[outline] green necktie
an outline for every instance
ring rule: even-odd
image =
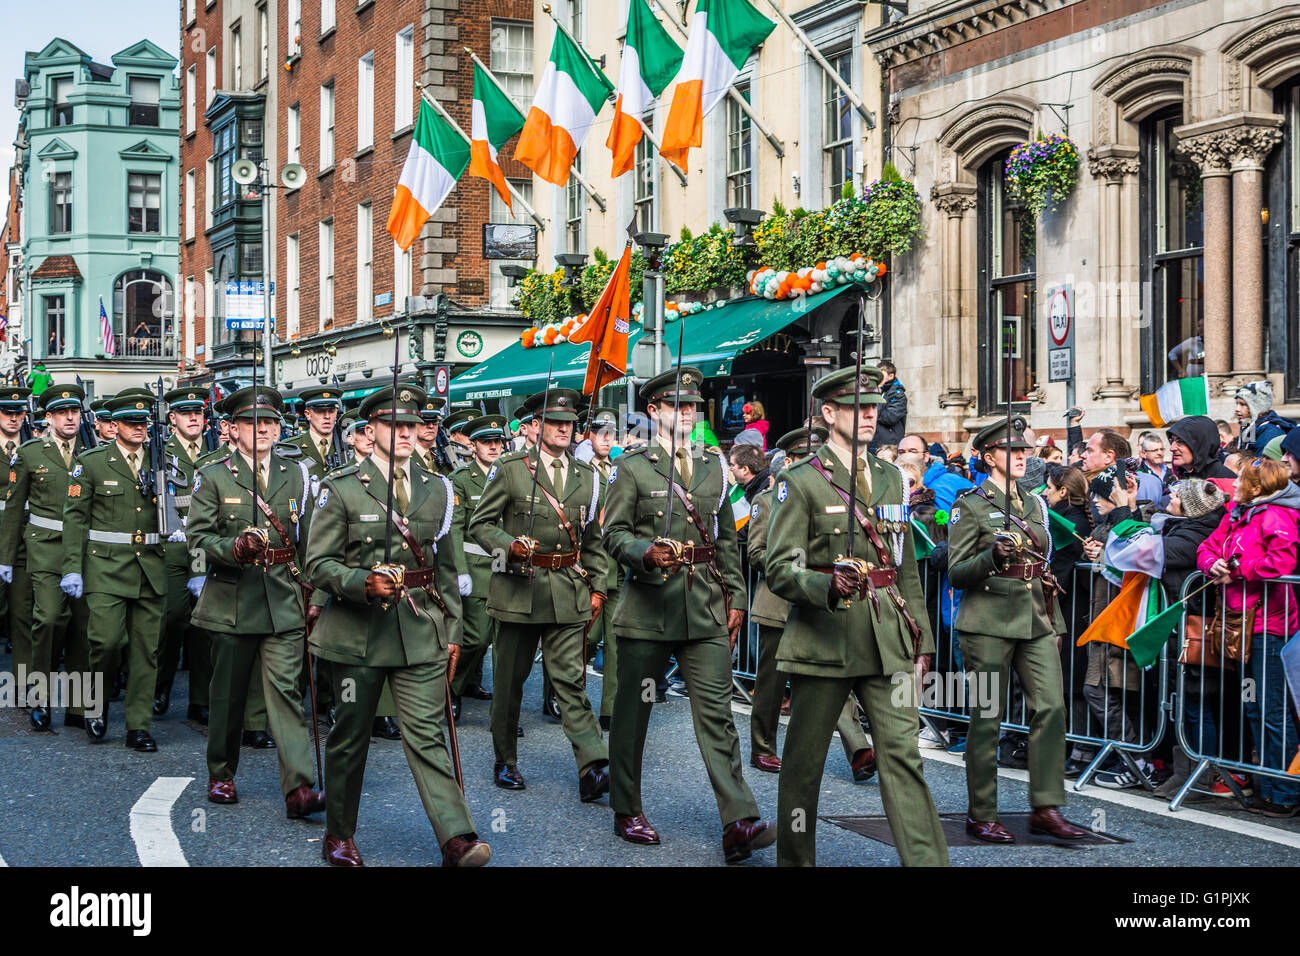
[[[692,473],[690,452],[684,448],[678,448],[676,452],[678,470],[685,485],[689,486],[691,479]]]
[[[409,499],[405,487],[406,471],[401,468],[397,468],[394,474],[395,478],[394,487],[394,495],[399,511],[404,515],[409,505]]]
[[[558,496],[563,493],[563,464],[559,459],[553,461],[551,466],[553,470],[552,483]]]
[[[864,505],[870,502],[871,498],[871,489],[867,475],[869,474],[865,460],[862,458],[857,458],[858,470],[855,477],[857,492],[862,497]]]

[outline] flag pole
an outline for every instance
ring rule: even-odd
[[[414,86],[420,91],[422,98],[426,101],[451,125],[454,130],[468,142],[472,142],[471,137],[464,132],[450,115],[426,89],[423,83],[417,81]],[[533,208],[514,187],[509,180],[505,179],[506,186],[513,197],[519,201],[541,231],[545,231],[545,220],[540,217]]]
[[[602,213],[606,212],[606,201],[576,169],[571,166],[570,175],[588,194],[598,205]],[[510,98],[509,93],[486,65],[465,46],[465,50],[471,57],[484,71],[502,93]],[[584,56],[589,59],[589,55],[582,51]]]

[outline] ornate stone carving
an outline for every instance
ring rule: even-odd
[[[967,211],[976,207],[977,202],[975,188],[960,184],[949,183],[932,187],[930,198],[941,212],[948,216],[960,218]]]
[[[1262,166],[1264,160],[1282,138],[1281,116],[1246,114],[1238,115],[1198,126],[1208,126],[1207,132],[1190,135],[1179,134],[1178,151],[1197,164],[1203,175],[1210,172],[1223,172],[1233,166]]]
[[[978,0],[974,3],[950,5],[941,10],[929,10],[885,24],[869,32],[867,36],[868,47],[884,65],[890,66],[922,59],[948,47],[990,34],[1004,27],[1045,13],[1048,5],[1044,0]]]
[[[1116,98],[1115,94],[1137,79],[1154,74],[1176,74],[1170,79],[1185,83],[1190,73],[1191,61],[1180,57],[1167,57],[1139,61],[1120,70],[1104,81],[1099,91],[1107,97]]]
[[[1233,42],[1224,48],[1225,54],[1233,60],[1251,62],[1253,54],[1262,47],[1276,40],[1285,38],[1290,39],[1300,33],[1300,17],[1289,17],[1249,33],[1242,39]]]
[[[1089,173],[1095,178],[1104,178],[1110,181],[1118,181],[1127,176],[1136,176],[1140,169],[1140,163],[1137,157],[1114,151],[1116,147],[1111,145],[1090,148],[1087,153]]]
[[[1231,112],[1240,111],[1243,107],[1242,99],[1243,95],[1242,87],[1241,63],[1238,59],[1229,59],[1227,65],[1226,87],[1228,95],[1227,109]]]
[[[1225,143],[1225,151],[1232,165],[1245,165],[1262,167],[1265,159],[1275,146],[1282,141],[1282,133],[1280,127],[1252,126],[1240,126],[1228,133]]]
[[[1203,176],[1210,173],[1227,171],[1230,162],[1224,149],[1224,133],[1218,132],[1178,139],[1177,152],[1187,157],[1197,166]]]

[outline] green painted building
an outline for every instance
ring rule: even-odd
[[[111,57],[111,66],[94,62],[88,54],[64,39],[56,38],[39,51],[26,53],[23,79],[18,83],[20,114],[16,161],[22,182],[22,338],[28,360],[43,363],[58,381],[80,375],[96,394],[108,394],[128,385],[175,378],[177,361],[176,280],[178,266],[180,84],[174,72],[178,58],[143,39]],[[110,356],[100,317],[100,302],[112,325],[113,348]]]

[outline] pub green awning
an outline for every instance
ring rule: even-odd
[[[800,299],[773,301],[758,297],[744,297],[685,319],[684,342],[685,364],[698,367],[707,378],[729,375],[735,356],[796,321],[853,286],[842,286]],[[567,342],[548,347],[525,348],[518,341],[453,379],[450,385],[452,401],[479,401],[524,396],[543,389],[550,362],[552,387],[582,388],[591,347],[590,343],[572,344]],[[675,353],[679,331],[676,321],[666,325],[665,336],[670,351]],[[629,354],[644,330],[638,325],[629,335]]]

